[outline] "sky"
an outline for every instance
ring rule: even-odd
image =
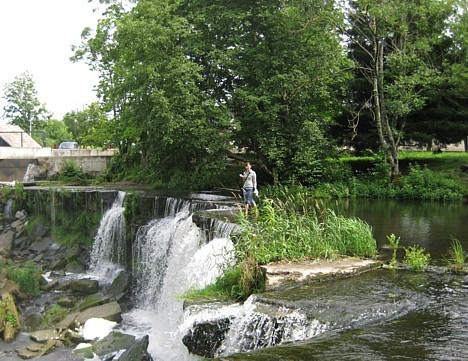
[[[14,81],[15,77],[25,72],[29,72],[35,82],[38,100],[53,114],[52,119],[61,120],[65,113],[76,110],[82,110],[91,103],[97,100],[93,87],[98,83],[98,74],[89,70],[88,66],[82,61],[73,64],[69,59],[73,54],[70,46],[81,44],[81,31],[88,26],[95,29],[99,13],[93,13],[93,3],[88,3],[88,0],[0,0],[0,119],[6,102],[3,98],[5,85]]]

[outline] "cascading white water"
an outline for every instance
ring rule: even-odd
[[[166,206],[167,216],[162,219],[152,221],[147,225],[141,228],[134,246],[133,255],[139,281],[136,294],[136,301],[137,307],[131,312],[124,315],[123,329],[127,331],[138,335],[149,334],[150,342],[148,349],[155,360],[173,361],[196,360],[200,358],[189,354],[186,348],[181,342],[184,330],[179,329],[183,312],[182,302],[178,297],[191,288],[201,288],[211,283],[221,274],[223,265],[231,262],[233,246],[231,241],[227,238],[218,238],[207,244],[200,241],[201,232],[192,221],[188,203]],[[172,217],[171,213],[177,208],[181,209]]]
[[[13,200],[14,199],[10,198],[6,201],[3,212],[4,213],[4,217],[8,219],[12,217],[13,215]]]
[[[324,332],[330,326],[320,322],[316,319],[309,319],[305,313],[298,309],[291,309],[284,307],[280,307],[274,312],[270,304],[267,310],[255,302],[255,297],[251,296],[237,311],[234,317],[227,335],[220,348],[217,350],[216,355],[219,356],[248,351],[261,348],[269,347],[288,342],[306,340]]]
[[[189,202],[178,199],[168,198],[165,205],[165,216],[151,221],[139,229],[132,249],[133,275],[136,279],[135,298],[135,308],[129,313],[123,315],[122,330],[137,336],[149,335],[149,342],[148,350],[155,361],[198,361],[200,357],[189,353],[182,340],[197,323],[222,319],[229,319],[230,325],[221,347],[216,352],[217,357],[275,345],[286,342],[308,339],[326,330],[328,326],[308,317],[299,310],[291,310],[284,308],[273,311],[258,304],[253,297],[248,300],[242,305],[191,307],[184,314],[181,294],[192,288],[202,288],[214,282],[226,267],[234,263],[234,248],[230,238],[230,233],[236,230],[236,226],[222,221],[212,221],[210,225],[210,242],[203,238],[203,233],[192,221],[192,207]],[[109,262],[123,253],[120,244],[124,234],[123,223],[123,201],[124,193],[120,193],[113,206],[104,216],[93,247],[92,268],[96,271],[109,268]],[[115,248],[121,249],[114,255]]]
[[[94,240],[91,256],[90,268],[89,273],[93,275],[107,279],[111,279],[115,274],[116,269],[121,268],[113,263],[123,262],[126,253],[125,236],[126,232],[124,218],[124,209],[123,204],[126,193],[120,190],[112,206],[104,215],[100,223],[100,225]]]
[[[34,179],[31,175],[32,171],[35,166],[34,164],[28,164],[28,166],[25,173],[23,177],[23,181],[30,181]]]

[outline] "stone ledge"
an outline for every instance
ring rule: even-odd
[[[267,291],[279,289],[296,284],[302,284],[316,281],[354,275],[372,269],[381,267],[382,262],[374,260],[351,258],[345,258],[333,261],[321,260],[271,263],[260,267],[265,271],[266,277],[266,282],[265,286]]]

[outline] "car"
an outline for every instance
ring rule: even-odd
[[[77,142],[63,142],[59,145],[58,149],[79,149],[79,146]]]

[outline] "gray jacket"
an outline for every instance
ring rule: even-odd
[[[243,188],[250,188],[257,189],[257,182],[256,175],[255,171],[251,170],[249,171],[251,172],[244,172],[243,175],[244,182],[243,184]]]

